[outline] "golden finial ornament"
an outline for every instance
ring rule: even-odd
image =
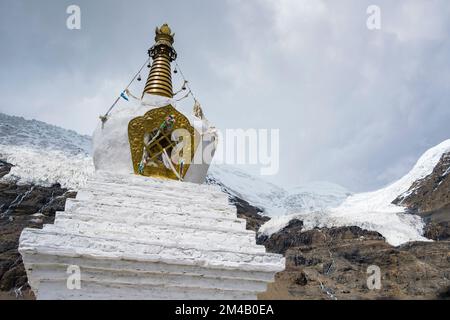
[[[177,180],[183,180],[189,169],[196,149],[199,145],[199,134],[191,124],[188,118],[171,105],[169,104],[165,106],[151,109],[144,114],[133,119],[128,124],[128,134],[132,163],[135,174]],[[143,94],[152,94],[172,98],[174,94],[172,89],[171,70],[171,62],[177,58],[177,53],[173,47],[174,35],[167,23],[155,29],[155,43],[148,51],[149,55],[153,60]],[[185,132],[181,137],[172,134],[176,133]]]
[[[153,59],[148,79],[145,86],[143,94],[147,93],[150,94],[163,96],[171,98],[173,97],[172,81],[171,76],[171,62],[177,58],[177,53],[173,47],[174,39],[174,35],[167,23],[163,25],[155,30],[155,43],[148,51],[149,56]]]

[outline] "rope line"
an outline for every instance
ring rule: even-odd
[[[184,83],[189,90],[187,94],[182,98],[180,100],[184,99],[185,98],[190,94],[193,98],[196,103],[197,100],[191,88],[188,81],[186,79],[177,61],[175,61],[175,63],[176,67],[183,79]],[[177,101],[179,101],[178,99]]]
[[[141,73],[145,66],[147,66],[149,63],[151,58],[149,57],[139,70],[134,76],[129,83],[121,93],[125,92],[129,92],[128,90],[131,85]],[[117,98],[105,114],[104,116],[100,116],[100,118],[103,123],[106,122],[107,118],[109,114],[116,105],[119,100],[120,100],[121,96],[120,94]]]
[[[104,115],[100,117],[103,126],[108,119],[109,114],[114,108],[117,104],[120,99],[122,94],[125,93],[134,98],[139,99],[130,93],[129,88],[131,85],[141,73],[145,66],[149,65],[151,57],[149,57],[139,70],[133,77],[125,88],[110,107]],[[184,82],[183,84],[183,88],[186,87],[189,91],[183,96],[175,101],[180,101],[187,98],[190,94],[196,103],[197,99],[190,86],[184,75],[184,74],[177,61],[175,61],[175,65],[181,76]],[[174,96],[184,90],[182,89],[174,93]]]

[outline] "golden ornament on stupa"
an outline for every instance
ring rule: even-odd
[[[132,119],[128,125],[128,135],[130,146],[134,172],[139,175],[150,176],[179,180],[183,180],[188,171],[199,141],[199,135],[185,115],[180,112],[170,104],[163,107],[153,108],[142,116]],[[173,98],[171,62],[176,59],[177,53],[173,47],[174,37],[168,24],[164,24],[155,30],[155,43],[147,52],[153,60],[148,78],[142,96],[151,95],[169,98]],[[178,132],[184,132],[183,137],[179,136]]]
[[[149,76],[144,89],[143,96],[145,93],[163,96],[171,98],[173,97],[172,81],[171,76],[171,62],[175,60],[177,56],[176,50],[172,46],[174,42],[174,34],[171,33],[171,29],[167,24],[163,24],[160,28],[156,28],[155,33],[155,44],[148,51],[149,55],[153,60]]]

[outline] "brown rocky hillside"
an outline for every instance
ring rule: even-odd
[[[431,174],[424,178],[415,182],[405,194],[399,196],[393,203],[408,207],[411,212],[421,215],[427,223],[425,234],[426,237],[437,240],[450,240],[450,153],[445,153],[441,158]]]
[[[19,238],[23,229],[27,227],[42,228],[43,224],[53,223],[55,216],[55,212],[64,210],[65,202],[68,197],[75,197],[75,193],[62,188],[58,185],[47,187],[28,185],[17,185],[16,183],[4,181],[0,183],[0,299],[30,298],[34,297],[29,290],[28,281],[21,257],[18,251]],[[7,174],[10,170],[12,166],[4,161],[0,161],[0,178]]]

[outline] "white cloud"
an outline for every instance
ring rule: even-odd
[[[105,7],[96,2],[79,0],[84,15],[83,28],[80,33],[68,33],[63,18],[59,30],[58,7],[54,2],[42,0],[40,5],[49,9],[32,18],[32,25],[14,23],[21,14],[26,17],[33,9],[23,12],[18,4],[8,10],[14,12],[0,23],[14,31],[14,39],[0,28],[0,36],[9,44],[0,54],[5,67],[0,79],[3,96],[0,111],[36,118],[86,133],[90,133],[98,122],[98,115],[105,111],[145,57],[146,50],[151,43],[154,25],[168,21],[176,34],[176,45],[180,63],[207,115],[219,128],[279,128],[281,141],[280,174],[273,178],[276,182],[293,185],[313,180],[327,180],[339,183],[354,191],[372,189],[387,183],[409,171],[410,159],[416,159],[425,150],[448,137],[450,86],[449,2],[445,0],[380,0],[376,3],[382,9],[382,30],[372,32],[366,28],[367,7],[375,3],[370,0],[276,0],[209,2],[199,0],[156,3],[138,0],[132,7],[116,1]],[[22,6],[34,6],[27,1]],[[185,101],[187,108],[192,101]]]
[[[389,9],[384,10],[391,19],[385,19],[385,27],[386,31],[395,34],[400,41],[413,41],[436,40],[442,39],[448,37],[448,17],[450,13],[447,5],[438,0],[430,0],[426,1],[420,0],[405,1],[397,2],[395,6],[389,7]]]

